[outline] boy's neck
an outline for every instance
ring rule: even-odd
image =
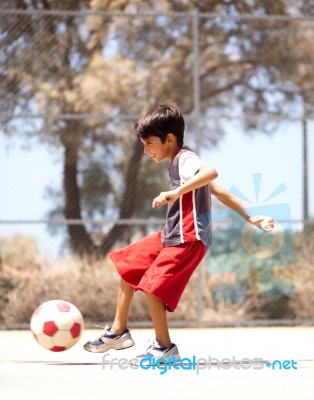
[[[172,164],[174,159],[179,152],[184,146],[180,147],[176,145],[171,150],[171,151],[168,158],[170,161],[169,168],[170,168]]]

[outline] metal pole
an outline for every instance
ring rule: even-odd
[[[193,46],[193,57],[194,61],[193,68],[193,93],[194,107],[193,112],[195,127],[197,128],[199,123],[200,111],[200,68],[199,45],[199,12],[195,8],[192,12],[192,24]]]
[[[308,200],[308,166],[307,141],[307,123],[306,116],[304,116],[304,118],[302,122],[303,132],[303,164],[303,218],[305,222],[305,226],[309,217]]]
[[[194,129],[197,130],[199,129],[200,114],[200,68],[199,45],[199,13],[197,9],[192,10],[192,26],[193,48],[193,57],[194,61],[193,68],[193,113]],[[201,326],[204,305],[203,304],[203,282],[202,275],[203,261],[199,266],[197,271],[196,294],[196,312],[197,324]]]
[[[302,247],[303,255],[306,261],[309,260],[308,256],[309,256],[308,252],[307,239],[309,225],[308,224],[309,215],[308,202],[308,156],[307,152],[308,148],[307,143],[307,130],[308,126],[307,124],[306,105],[304,102],[304,111],[302,123],[302,129],[303,145],[302,149],[303,163],[303,234]]]

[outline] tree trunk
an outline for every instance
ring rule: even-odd
[[[64,147],[64,162],[63,179],[64,201],[64,215],[67,220],[81,220],[80,194],[77,180],[78,168],[77,170],[78,162],[79,141],[76,137],[78,131],[77,127],[70,127],[73,128],[62,135],[62,143]],[[67,229],[70,241],[70,245],[73,253],[81,255],[89,255],[95,253],[95,247],[90,236],[86,230],[84,224],[68,224]],[[71,132],[77,132],[74,134]]]
[[[136,138],[132,148],[132,152],[129,160],[125,183],[125,187],[120,208],[120,219],[127,219],[132,217],[136,208],[135,200],[138,184],[138,178],[141,161],[143,153],[143,147],[141,142]],[[107,254],[115,243],[121,238],[125,231],[128,226],[129,225],[115,224],[110,230],[106,237],[101,244],[99,250],[101,255]]]

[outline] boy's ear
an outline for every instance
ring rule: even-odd
[[[168,133],[166,139],[168,143],[170,143],[176,140],[176,138],[174,134],[172,133]]]

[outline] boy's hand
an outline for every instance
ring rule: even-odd
[[[163,206],[169,203],[169,202],[173,202],[179,198],[180,196],[176,190],[170,190],[172,191],[162,192],[157,196],[157,197],[153,199],[152,206],[154,208],[157,206]]]
[[[248,220],[249,223],[259,228],[265,232],[269,233],[274,229],[274,225],[275,223],[274,219],[268,216],[259,216],[255,217],[250,217]]]

